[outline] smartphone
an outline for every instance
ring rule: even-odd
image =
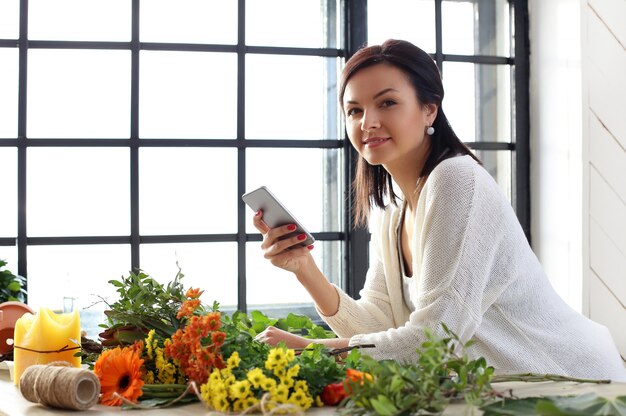
[[[263,220],[270,228],[274,228],[289,224],[295,224],[297,228],[292,232],[281,238],[287,238],[304,233],[307,237],[299,244],[306,246],[314,243],[314,238],[274,195],[264,185],[256,189],[246,193],[242,197],[243,201],[255,212],[259,210],[263,211]]]

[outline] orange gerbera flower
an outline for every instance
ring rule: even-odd
[[[142,395],[142,387],[144,383],[141,379],[141,370],[144,360],[140,358],[138,351],[133,346],[122,349],[118,347],[114,349],[105,350],[99,357],[94,366],[94,372],[99,379],[101,384],[101,403],[108,406],[118,406],[122,404],[121,397],[134,402]]]

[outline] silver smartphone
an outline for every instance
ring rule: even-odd
[[[246,193],[242,197],[243,201],[255,212],[259,210],[263,211],[263,220],[270,228],[274,228],[289,224],[295,224],[297,229],[283,237],[283,239],[304,233],[307,237],[299,244],[307,246],[315,242],[313,237],[276,197],[264,185],[256,189]]]

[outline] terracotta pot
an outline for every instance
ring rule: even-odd
[[[0,303],[0,355],[8,354],[13,348],[14,327],[17,320],[23,315],[28,312],[34,315],[34,311],[27,305],[23,303],[14,301],[10,301],[8,302]]]

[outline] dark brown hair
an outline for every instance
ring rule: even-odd
[[[348,81],[360,70],[381,63],[388,63],[402,70],[408,77],[416,92],[418,102],[423,105],[434,104],[438,107],[437,115],[432,125],[435,131],[431,138],[430,150],[419,177],[426,177],[442,160],[459,155],[470,155],[480,163],[479,159],[470,150],[457,136],[452,129],[441,107],[444,91],[440,73],[436,64],[428,54],[410,42],[390,39],[381,44],[360,48],[347,62],[342,73],[339,97],[340,104],[343,108],[343,98]],[[356,174],[353,184],[353,191],[355,198],[354,214],[356,225],[365,225],[372,205],[385,208],[385,196],[395,205],[397,196],[393,191],[391,175],[380,165],[370,165],[363,157],[359,156]]]

